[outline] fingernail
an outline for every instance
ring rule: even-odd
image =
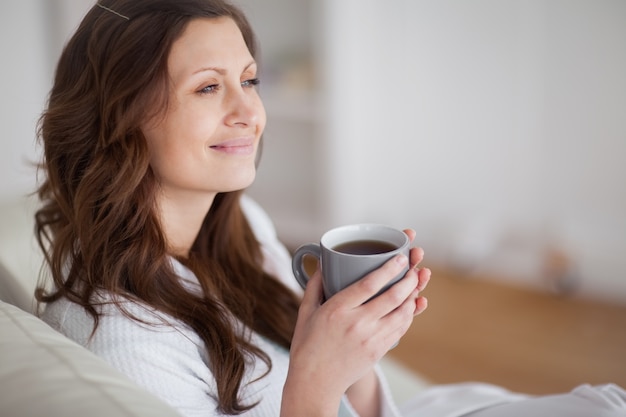
[[[415,299],[415,307],[414,314],[418,314],[422,312],[426,309],[428,305],[428,301],[425,297],[421,297],[421,298],[423,301],[423,305],[421,309],[420,310],[419,303],[420,297],[419,297]]]
[[[404,255],[403,254],[396,256],[395,260],[398,264],[403,266],[404,265],[408,262],[408,258]]]

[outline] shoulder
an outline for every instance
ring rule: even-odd
[[[62,299],[48,305],[42,316],[45,321],[64,335],[90,350],[110,365],[153,394],[163,399],[171,405],[179,409],[198,405],[198,407],[213,407],[212,401],[206,397],[206,392],[215,392],[215,384],[204,345],[196,333],[183,324],[171,317],[154,311],[138,303],[126,302],[122,304],[130,316],[112,304],[99,304],[100,315],[97,328],[94,330],[92,317],[80,306],[65,299]]]
[[[186,325],[167,315],[145,305],[127,300],[120,300],[119,307],[113,303],[111,298],[107,296],[96,297],[93,304],[99,313],[98,325],[94,333],[94,318],[81,306],[64,298],[47,305],[41,318],[52,327],[66,336],[91,350],[96,352],[101,349],[105,349],[110,340],[123,340],[162,339],[174,336],[178,338],[184,335],[180,340],[189,341],[189,335],[195,334],[188,329]]]

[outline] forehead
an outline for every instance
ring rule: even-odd
[[[203,68],[212,67],[227,68],[249,62],[253,59],[240,30],[235,21],[228,17],[221,17],[217,18],[200,18],[190,21],[180,37],[172,45],[168,59],[168,67],[171,77],[175,80],[191,75]]]

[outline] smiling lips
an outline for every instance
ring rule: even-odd
[[[234,155],[251,155],[254,151],[254,138],[239,138],[237,139],[227,140],[227,141],[210,146],[211,149],[219,152]]]

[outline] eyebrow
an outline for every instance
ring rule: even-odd
[[[218,67],[203,67],[193,72],[192,75],[194,75],[203,72],[210,71],[214,71],[220,74],[220,75],[224,75],[227,71],[226,69]],[[244,72],[250,68],[252,66],[256,64],[256,61],[252,60],[249,64],[245,66],[243,70]]]

